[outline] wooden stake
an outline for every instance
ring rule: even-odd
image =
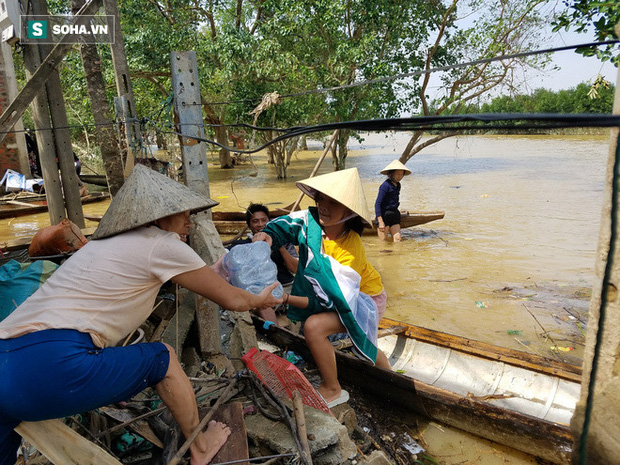
[[[296,390],[293,393],[293,411],[296,424],[298,437],[301,444],[305,463],[312,465],[312,461],[310,448],[307,435],[306,423],[303,403],[300,392]]]

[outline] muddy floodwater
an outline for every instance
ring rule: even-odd
[[[579,363],[582,356],[589,298],[594,277],[594,264],[603,199],[608,140],[606,136],[469,136],[443,140],[415,156],[406,164],[413,172],[402,181],[401,208],[425,211],[444,210],[444,219],[404,231],[402,243],[382,242],[375,236],[363,236],[368,257],[381,274],[388,294],[387,317],[487,342]],[[293,183],[308,176],[321,152],[322,144],[310,143],[310,151],[293,158],[288,179],[277,181],[261,156],[254,157],[260,173],[255,177],[252,167],[227,171],[212,170],[210,179],[212,195],[224,210],[242,209],[252,201],[261,201],[273,208],[291,203],[299,194]],[[347,167],[358,167],[362,178],[369,208],[373,207],[377,190],[384,178],[379,171],[398,156],[408,137],[403,132],[388,135],[366,134],[362,142],[351,141]],[[331,171],[331,162],[326,159],[319,173]]]
[[[522,350],[579,364],[583,354],[589,299],[595,275],[594,266],[601,219],[609,141],[608,136],[465,136],[445,140],[422,151],[406,164],[413,173],[402,181],[401,208],[416,211],[444,210],[446,218],[404,231],[402,243],[382,242],[375,236],[363,236],[368,258],[381,274],[389,298],[386,317],[514,349]],[[320,141],[309,141],[309,150],[293,156],[286,180],[275,180],[275,168],[267,164],[265,154],[253,155],[258,172],[247,161],[232,170],[220,170],[216,165],[216,154],[209,154],[211,196],[221,204],[215,209],[244,211],[250,202],[264,202],[272,209],[294,203],[300,192],[293,183],[309,176],[324,147]],[[433,423],[419,423],[415,435],[430,444],[429,452],[442,463],[537,463],[531,458],[472,437]],[[384,177],[378,172],[399,155],[408,138],[406,133],[364,134],[363,141],[351,140],[347,167],[359,168],[370,209]],[[0,221],[0,242],[20,236],[30,236],[49,222],[45,214]],[[85,205],[88,214],[104,214],[106,203]],[[331,171],[330,158],[326,159],[318,174]]]
[[[608,140],[607,136],[466,136],[444,140],[414,156],[407,164],[413,173],[402,181],[401,208],[418,211],[445,210],[444,219],[406,230],[401,243],[381,242],[376,236],[364,236],[368,258],[381,274],[388,296],[387,317],[495,344],[579,363],[582,355],[589,297],[594,277],[594,265],[603,199]],[[210,195],[221,204],[215,209],[243,211],[252,200],[266,203],[272,209],[288,205],[297,199],[299,192],[294,183],[308,176],[322,151],[322,142],[309,140],[309,150],[294,155],[285,180],[275,180],[275,170],[262,154],[252,155],[258,172],[247,162],[232,170],[221,170],[216,165],[216,154],[209,154]],[[378,187],[385,178],[378,172],[399,154],[407,140],[407,133],[373,134],[363,134],[363,141],[351,140],[347,167],[358,167],[369,205],[372,210]],[[0,220],[0,242],[17,237],[30,236],[49,222],[47,213],[28,217]],[[107,203],[85,205],[85,212],[92,215],[104,214]],[[332,171],[329,157],[324,162],[318,174]]]

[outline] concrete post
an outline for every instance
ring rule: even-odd
[[[620,163],[619,128],[613,128],[611,132],[605,193],[605,203],[603,209],[596,265],[596,280],[593,287],[588,322],[581,397],[571,423],[575,439],[573,458],[573,464],[620,464],[620,382],[620,296],[618,292],[620,285],[620,219],[618,211],[620,207],[620,193],[618,189],[618,183],[620,179]],[[620,114],[620,72],[617,78],[613,114]],[[620,23],[615,26],[616,34],[620,36]]]
[[[178,120],[177,131],[188,136],[204,137],[197,63],[195,52],[172,52],[171,57],[171,64],[174,99],[174,106]],[[210,358],[218,368],[229,368],[221,355],[219,320],[219,307],[212,302],[200,296],[196,296],[196,315],[200,336],[200,343],[202,355]],[[210,197],[205,143],[189,137],[179,136],[182,152],[183,171],[185,183],[190,189]],[[207,211],[193,216],[194,225],[190,234],[190,244],[209,266],[213,264],[225,251],[211,218],[211,212]],[[213,361],[214,355],[219,360]]]

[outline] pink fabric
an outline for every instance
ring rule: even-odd
[[[387,296],[385,289],[378,295],[371,296],[377,306],[379,318],[379,320],[382,318],[386,310]]]

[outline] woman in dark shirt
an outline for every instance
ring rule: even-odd
[[[401,216],[398,208],[400,203],[399,198],[401,186],[400,182],[405,175],[411,174],[410,170],[398,160],[395,160],[380,172],[389,177],[381,184],[375,204],[375,212],[377,223],[378,238],[386,242],[388,238],[388,233],[392,235],[394,242],[401,242],[400,224]]]

